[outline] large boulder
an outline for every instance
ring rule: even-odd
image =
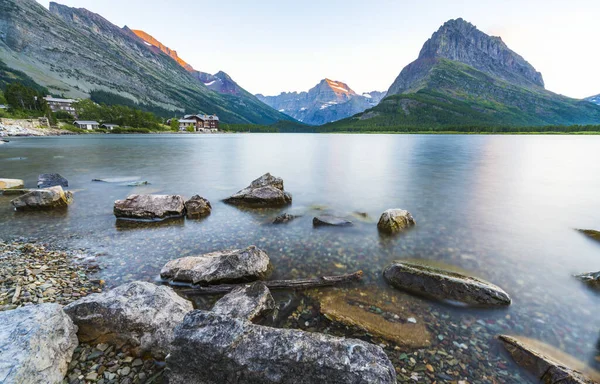
[[[284,191],[283,180],[268,173],[253,181],[247,188],[240,191],[223,201],[227,204],[240,205],[252,207],[274,207],[287,205],[292,203],[292,197],[290,193]]]
[[[44,210],[49,209],[64,208],[73,202],[73,196],[72,192],[63,190],[61,186],[56,186],[46,189],[32,190],[31,192],[27,193],[12,200],[11,203],[17,211],[34,210]]]
[[[275,303],[273,298],[268,288],[262,282],[256,282],[251,284],[235,288],[232,292],[228,293],[215,303],[212,309],[213,312],[227,316],[246,319],[251,321],[259,317],[265,313],[274,309]]]
[[[191,302],[180,297],[169,287],[156,285],[151,283],[138,281],[122,285],[110,291],[90,295],[80,299],[66,306],[64,310],[79,328],[78,337],[81,342],[92,343],[108,343],[121,347],[125,345],[136,355],[140,355],[148,353],[157,359],[163,359],[168,353],[169,345],[172,340],[174,328],[193,307]]]
[[[262,279],[268,276],[271,270],[271,266],[269,257],[266,253],[255,246],[251,246],[245,249],[241,249],[225,251],[219,251],[201,255],[180,258],[169,261],[162,269],[160,274],[163,279],[196,284],[215,284],[227,282],[244,281],[252,281]]]
[[[394,234],[402,231],[416,224],[415,220],[409,212],[405,210],[399,209],[389,209],[384,212],[381,216],[377,225],[379,231],[389,234]]]
[[[6,384],[35,384],[44,383],[53,384],[62,382],[66,373],[74,351],[78,344],[76,333],[78,329],[58,304],[40,304],[27,306],[12,310],[0,312],[0,382]]]
[[[497,286],[483,280],[453,272],[418,264],[398,261],[386,267],[383,273],[385,280],[394,287],[416,294],[444,301],[476,306],[503,306],[510,305],[511,300],[507,293]]]
[[[330,215],[323,215],[319,216],[313,218],[313,226],[317,227],[322,226],[350,226],[354,224],[347,219]]]
[[[53,173],[49,174],[40,174],[38,178],[38,182],[37,184],[38,188],[47,188],[56,186],[60,186],[66,189],[69,185],[68,180],[63,177],[57,173]]]
[[[298,383],[311,384],[345,384],[372,383],[387,384],[396,383],[396,376],[394,368],[383,350],[379,347],[360,340],[340,338],[322,334],[288,329],[279,329],[256,325],[246,320],[198,310],[189,313],[175,331],[175,336],[167,363],[166,375],[169,384],[211,384],[234,383],[257,384],[294,384]]]
[[[212,207],[210,203],[207,199],[195,194],[192,198],[185,202],[186,213],[187,219],[195,219],[204,217],[211,214]]]
[[[600,272],[594,272],[590,273],[586,273],[574,276],[578,279],[586,284],[591,288],[600,289]]]
[[[3,189],[19,189],[24,188],[24,181],[19,179],[1,179],[0,177],[0,190]]]
[[[159,221],[171,218],[183,217],[185,213],[185,209],[184,198],[179,195],[141,195],[135,194],[129,196],[124,200],[117,200],[114,204],[114,215],[120,219],[155,221]]]
[[[501,335],[499,339],[515,361],[518,364],[527,370],[537,378],[540,383],[583,384],[591,384],[600,382],[600,373],[584,364],[584,363],[548,345],[535,340],[520,337],[516,337]]]

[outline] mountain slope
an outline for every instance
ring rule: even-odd
[[[299,92],[282,93],[277,96],[270,96],[256,95],[261,101],[279,111],[289,115],[295,119],[309,125],[319,125],[338,120],[348,117],[372,107],[378,103],[384,95],[380,92],[374,92],[358,95],[346,83],[325,79],[307,92]]]
[[[126,97],[141,104],[151,105],[174,111],[173,114],[205,112],[218,114],[224,122],[269,124],[287,117],[256,102],[254,109],[242,100],[224,96],[212,91],[198,81],[187,70],[166,54],[153,50],[128,28],[119,28],[100,16],[84,9],[75,9],[51,2],[49,11],[34,0],[0,0],[0,59],[12,68],[17,68],[54,93],[74,97],[88,97],[92,90],[106,91]]]
[[[405,67],[390,88],[387,97],[377,106],[353,117],[337,123],[336,129],[344,125],[354,129],[396,126],[400,127],[482,126],[486,125],[511,126],[574,125],[600,124],[600,107],[586,101],[568,98],[545,90],[542,75],[520,56],[509,49],[500,38],[485,35],[463,19],[447,21],[425,44],[417,60]]]
[[[600,105],[600,94],[595,96],[594,96],[584,99],[587,101],[591,102],[595,104]]]

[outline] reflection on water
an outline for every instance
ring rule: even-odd
[[[572,278],[571,274],[600,270],[600,246],[572,228],[600,228],[600,160],[600,137],[555,136],[253,135],[172,136],[110,136],[47,138],[16,138],[0,149],[0,177],[25,179],[26,186],[34,187],[39,173],[57,172],[66,177],[72,189],[78,190],[69,212],[14,214],[9,205],[10,197],[0,197],[0,239],[18,236],[49,239],[71,247],[85,247],[98,254],[104,268],[100,275],[113,285],[136,279],[154,280],[165,261],[178,257],[254,244],[268,251],[275,268],[273,278],[294,278],[365,270],[365,284],[403,303],[424,318],[437,343],[430,349],[459,350],[445,334],[456,338],[457,344],[471,348],[459,353],[481,355],[477,361],[450,369],[498,378],[504,382],[521,382],[514,366],[505,367],[493,337],[500,332],[532,337],[557,347],[598,368],[596,344],[600,321],[596,313],[600,297]],[[490,311],[456,309],[412,297],[388,288],[380,275],[384,266],[394,259],[418,259],[453,265],[502,287],[514,299],[511,308]],[[117,225],[112,212],[113,202],[132,193],[170,193],[205,196],[213,204],[213,214],[201,221],[184,220],[160,225]],[[283,178],[295,201],[288,211],[303,216],[280,227],[269,224],[281,210],[244,210],[223,204],[220,200],[248,185],[250,181],[268,171]],[[380,214],[390,207],[410,210],[417,222],[417,227],[397,237],[379,237],[375,223]],[[347,228],[312,228],[312,216],[329,212],[348,217],[356,224]],[[92,182],[93,179],[126,177],[151,182],[148,186],[128,187],[119,184]]]

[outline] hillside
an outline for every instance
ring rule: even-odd
[[[587,101],[591,102],[595,104],[600,105],[600,95],[596,95],[585,99]]]
[[[154,50],[127,28],[119,28],[102,17],[87,10],[72,8],[51,2],[49,11],[34,0],[1,0],[0,5],[0,58],[9,68],[17,68],[54,94],[87,99],[92,91],[105,91],[125,97],[139,104],[150,105],[173,111],[174,114],[205,112],[218,114],[224,122],[239,123],[270,124],[289,117],[265,106],[257,100],[250,102],[245,98],[219,94],[206,87],[174,59],[161,51]]]
[[[394,126],[403,127],[428,126],[433,127],[456,126],[535,126],[558,125],[584,125],[600,123],[600,107],[586,101],[568,98],[545,90],[542,75],[520,56],[508,48],[499,37],[489,37],[463,19],[447,21],[425,44],[417,60],[405,67],[390,88],[387,96],[379,105],[353,117],[333,124],[331,128],[337,130],[344,126],[352,130]]]
[[[297,120],[310,125],[320,125],[348,117],[363,111],[376,105],[383,98],[384,92],[373,92],[360,95],[355,92],[345,83],[328,79],[325,79],[307,92],[284,92],[277,96],[270,96],[256,95],[258,99],[277,110],[290,116]]]

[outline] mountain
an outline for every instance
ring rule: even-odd
[[[110,92],[144,105],[162,108],[166,114],[177,115],[185,113],[216,113],[226,123],[270,124],[289,117],[266,106],[248,93],[242,96],[214,92],[197,79],[177,58],[176,51],[166,53],[142,39],[127,27],[121,28],[112,24],[101,16],[81,8],[77,9],[54,3],[47,9],[34,0],[0,0],[0,59],[10,68],[16,68],[56,95],[85,98],[94,90]]]
[[[386,98],[375,107],[353,117],[336,123],[338,128],[345,125],[353,129],[374,129],[393,126],[406,127],[483,126],[528,126],[592,124],[600,124],[600,107],[586,101],[573,99],[550,92],[545,89],[542,75],[522,57],[508,48],[501,38],[488,36],[463,19],[447,21],[424,45],[417,59],[403,69],[388,91]]]
[[[596,95],[585,99],[587,101],[591,102],[595,104],[600,105],[600,95]]]
[[[361,112],[376,105],[384,96],[384,92],[373,92],[360,95],[354,92],[346,83],[325,79],[307,92],[299,92],[282,93],[277,96],[264,96],[260,94],[256,95],[258,99],[277,110],[290,116],[297,120],[310,125],[319,125],[339,120]]]

